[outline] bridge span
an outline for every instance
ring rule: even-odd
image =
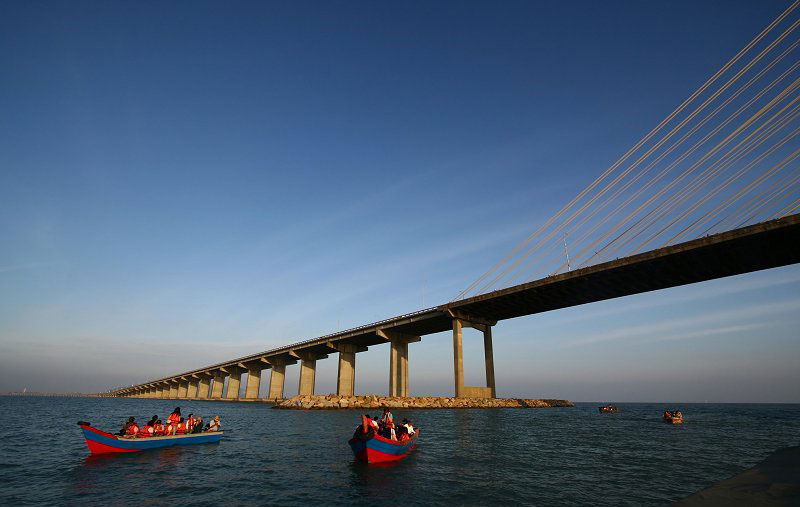
[[[316,361],[338,353],[337,395],[353,395],[357,354],[372,346],[389,343],[389,396],[409,397],[408,346],[426,335],[452,330],[454,362],[454,396],[459,397],[487,398],[496,396],[492,341],[492,329],[499,321],[604,300],[793,264],[800,262],[800,213],[713,235],[545,278],[296,343],[113,391],[114,395],[123,397],[258,400],[263,370],[271,370],[267,399],[283,399],[285,368],[300,362],[299,394],[314,394]],[[462,330],[465,326],[483,332],[486,375],[486,386],[464,386]],[[240,398],[241,377],[246,371],[247,379],[244,397]]]

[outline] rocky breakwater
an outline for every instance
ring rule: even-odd
[[[279,401],[272,407],[278,409],[309,410],[364,409],[375,409],[384,407],[395,408],[420,409],[492,408],[536,408],[569,407],[575,406],[572,402],[565,400],[546,399],[542,400],[504,398],[481,399],[475,398],[417,397],[391,397],[374,395],[358,396],[316,395],[302,395]]]

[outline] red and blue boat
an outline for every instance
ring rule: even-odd
[[[407,440],[402,442],[382,437],[370,426],[367,419],[363,419],[362,424],[355,432],[352,439],[348,442],[356,458],[361,461],[367,463],[382,463],[398,461],[404,458],[416,447],[417,439],[419,435],[419,429]],[[368,427],[367,431],[363,430]]]
[[[223,436],[223,432],[215,432],[181,435],[138,438],[126,438],[104,432],[92,427],[87,423],[81,421],[79,425],[84,435],[88,447],[92,455],[115,453],[130,453],[173,446],[212,443],[218,443]]]

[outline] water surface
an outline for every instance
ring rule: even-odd
[[[598,414],[596,404],[579,404],[575,408],[401,411],[395,417],[409,417],[424,430],[418,448],[405,460],[393,466],[368,466],[354,462],[347,441],[359,419],[357,411],[311,412],[272,410],[270,405],[195,401],[180,404],[184,415],[221,416],[226,434],[220,444],[199,445],[104,457],[90,457],[76,421],[87,420],[100,429],[116,430],[129,414],[146,421],[153,413],[163,418],[174,408],[176,401],[124,399],[0,397],[4,424],[0,428],[0,505],[253,505],[280,504],[373,505],[386,500],[398,505],[481,505],[502,503],[536,505],[664,505],[754,465],[778,447],[800,443],[800,405],[684,404],[685,425],[669,426],[659,420],[664,404],[619,404],[619,414]]]

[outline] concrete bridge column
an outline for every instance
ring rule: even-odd
[[[387,330],[379,330],[377,334],[390,342],[389,396],[396,397],[410,397],[409,382],[408,355],[408,344],[420,341],[420,337]]]
[[[259,399],[259,394],[262,370],[266,363],[261,361],[246,364],[248,374],[246,387],[245,390],[245,399]]]
[[[462,321],[458,319],[453,319],[453,341],[454,363],[454,373],[455,395],[457,397],[464,397],[464,379],[463,356],[463,339]]]
[[[338,371],[337,380],[337,395],[342,396],[354,396],[355,366],[357,348],[355,344],[340,343],[335,345],[339,353]]]
[[[231,367],[229,372],[228,385],[226,390],[225,399],[238,399],[241,381],[242,370],[238,367]]]
[[[268,399],[282,399],[284,395],[285,371],[286,363],[279,360],[271,360],[272,364],[269,387]]]
[[[155,397],[159,399],[163,397],[164,396],[163,392],[164,390],[162,385],[159,385],[156,387],[155,394],[156,392]]]
[[[181,380],[178,384],[178,390],[177,397],[180,398],[185,398],[187,397],[188,385],[188,381],[184,380]]]
[[[189,381],[188,385],[187,394],[187,398],[196,398],[197,396],[199,380],[193,376]]]
[[[491,397],[496,399],[496,389],[493,356],[492,331],[492,326],[488,325],[485,325],[483,330],[484,338],[484,348],[485,362],[486,382],[487,386],[491,391]]]
[[[225,377],[225,372],[217,371],[214,375],[212,387],[211,399],[221,399],[223,394],[223,390]]]
[[[479,319],[472,319],[468,321],[454,316],[453,321],[454,380],[456,397],[491,398],[496,397],[496,388],[493,358],[492,335],[491,328],[495,322]],[[484,348],[486,383],[486,387],[468,387],[464,385],[463,352],[463,327],[471,327],[483,333],[484,337]]]
[[[170,381],[170,386],[168,398],[176,398],[178,393],[178,388],[177,383],[174,382],[176,381]]]
[[[301,395],[314,395],[316,364],[316,359],[312,359],[311,357],[307,357],[301,360],[298,394]]]
[[[203,399],[207,399],[209,397],[209,393],[211,381],[211,377],[207,374],[202,374],[199,380],[198,385],[197,394],[197,398]]]

